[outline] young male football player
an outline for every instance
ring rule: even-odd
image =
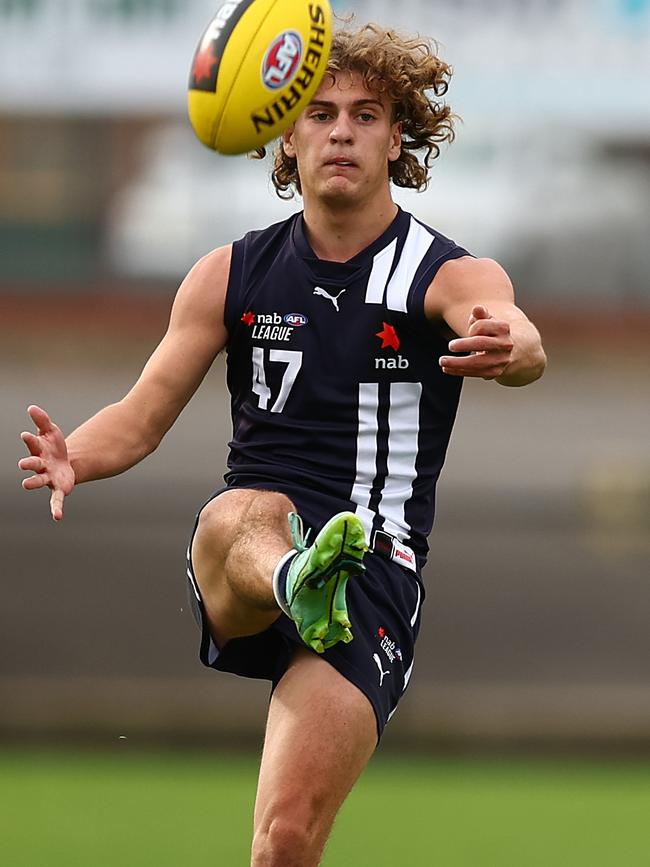
[[[27,490],[50,486],[52,516],[61,520],[64,499],[78,483],[122,473],[154,450],[197,388],[218,353],[226,347],[234,429],[226,485],[199,511],[189,551],[190,592],[202,631],[200,659],[212,668],[268,679],[274,684],[256,800],[252,863],[256,867],[313,867],[318,864],[336,813],[373,752],[410,679],[424,593],[421,577],[433,518],[434,491],[449,440],[464,375],[512,386],[526,385],[541,377],[546,361],[537,330],[514,304],[511,282],[497,263],[479,259],[396,207],[389,183],[421,189],[441,143],[453,139],[453,115],[441,101],[451,73],[426,41],[403,38],[375,26],[336,34],[328,74],[310,106],[284,135],[275,156],[274,183],[282,195],[294,187],[303,195],[304,213],[210,253],[193,268],[177,294],[168,331],[131,391],[65,438],[41,408],[29,408],[39,434],[22,434],[31,454],[19,466],[34,473],[22,483]],[[414,154],[425,150],[424,165]]]

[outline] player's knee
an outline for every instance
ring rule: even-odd
[[[194,545],[216,557],[225,555],[238,531],[254,497],[254,492],[246,490],[234,490],[226,492],[208,503],[202,510],[194,539]]]
[[[211,501],[202,509],[192,546],[192,557],[199,582],[207,577],[224,576],[233,568],[236,573],[242,554],[247,558],[251,555],[251,545],[263,543],[270,529],[274,535],[280,532],[286,536],[287,546],[291,546],[287,514],[295,509],[291,501],[282,494],[251,489],[233,489],[225,492]]]
[[[289,512],[295,511],[295,507],[291,500],[282,493],[258,490],[245,492],[253,495],[249,501],[244,518],[247,524],[252,528],[266,527],[279,528],[286,531],[288,526],[287,517]]]
[[[289,814],[276,816],[256,831],[253,842],[253,867],[314,867],[318,863],[320,852],[319,835],[314,824]]]

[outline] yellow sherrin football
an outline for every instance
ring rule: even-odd
[[[276,137],[296,119],[312,98],[325,73],[332,39],[332,13],[328,0],[233,0],[223,3],[203,35],[193,61],[189,86],[189,117],[195,133],[203,144],[224,154],[245,153],[263,145]]]

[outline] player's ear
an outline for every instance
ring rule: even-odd
[[[287,157],[294,159],[296,158],[296,152],[294,144],[294,137],[295,125],[292,125],[282,133],[282,147]]]
[[[390,162],[396,161],[400,157],[402,150],[402,126],[401,122],[396,122],[391,129],[391,135],[388,156]]]

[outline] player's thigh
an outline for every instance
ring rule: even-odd
[[[321,851],[338,810],[374,752],[377,741],[376,719],[371,704],[361,691],[325,661],[309,651],[299,649],[286,673],[278,685],[271,700],[255,810],[256,838],[263,838],[273,824],[294,829],[299,834],[308,829],[305,844]]]
[[[282,495],[251,489],[230,489],[221,492],[204,506],[199,514],[190,544],[189,569],[200,596],[205,618],[214,641],[221,649],[230,639],[256,634],[265,630],[277,619],[279,612],[274,602],[271,587],[271,578],[273,567],[288,545],[281,536],[274,550],[274,525],[282,518],[282,530],[286,522],[287,503],[291,507],[290,501]],[[228,565],[235,544],[248,550],[248,557],[244,556],[244,566],[236,581],[228,579]]]

